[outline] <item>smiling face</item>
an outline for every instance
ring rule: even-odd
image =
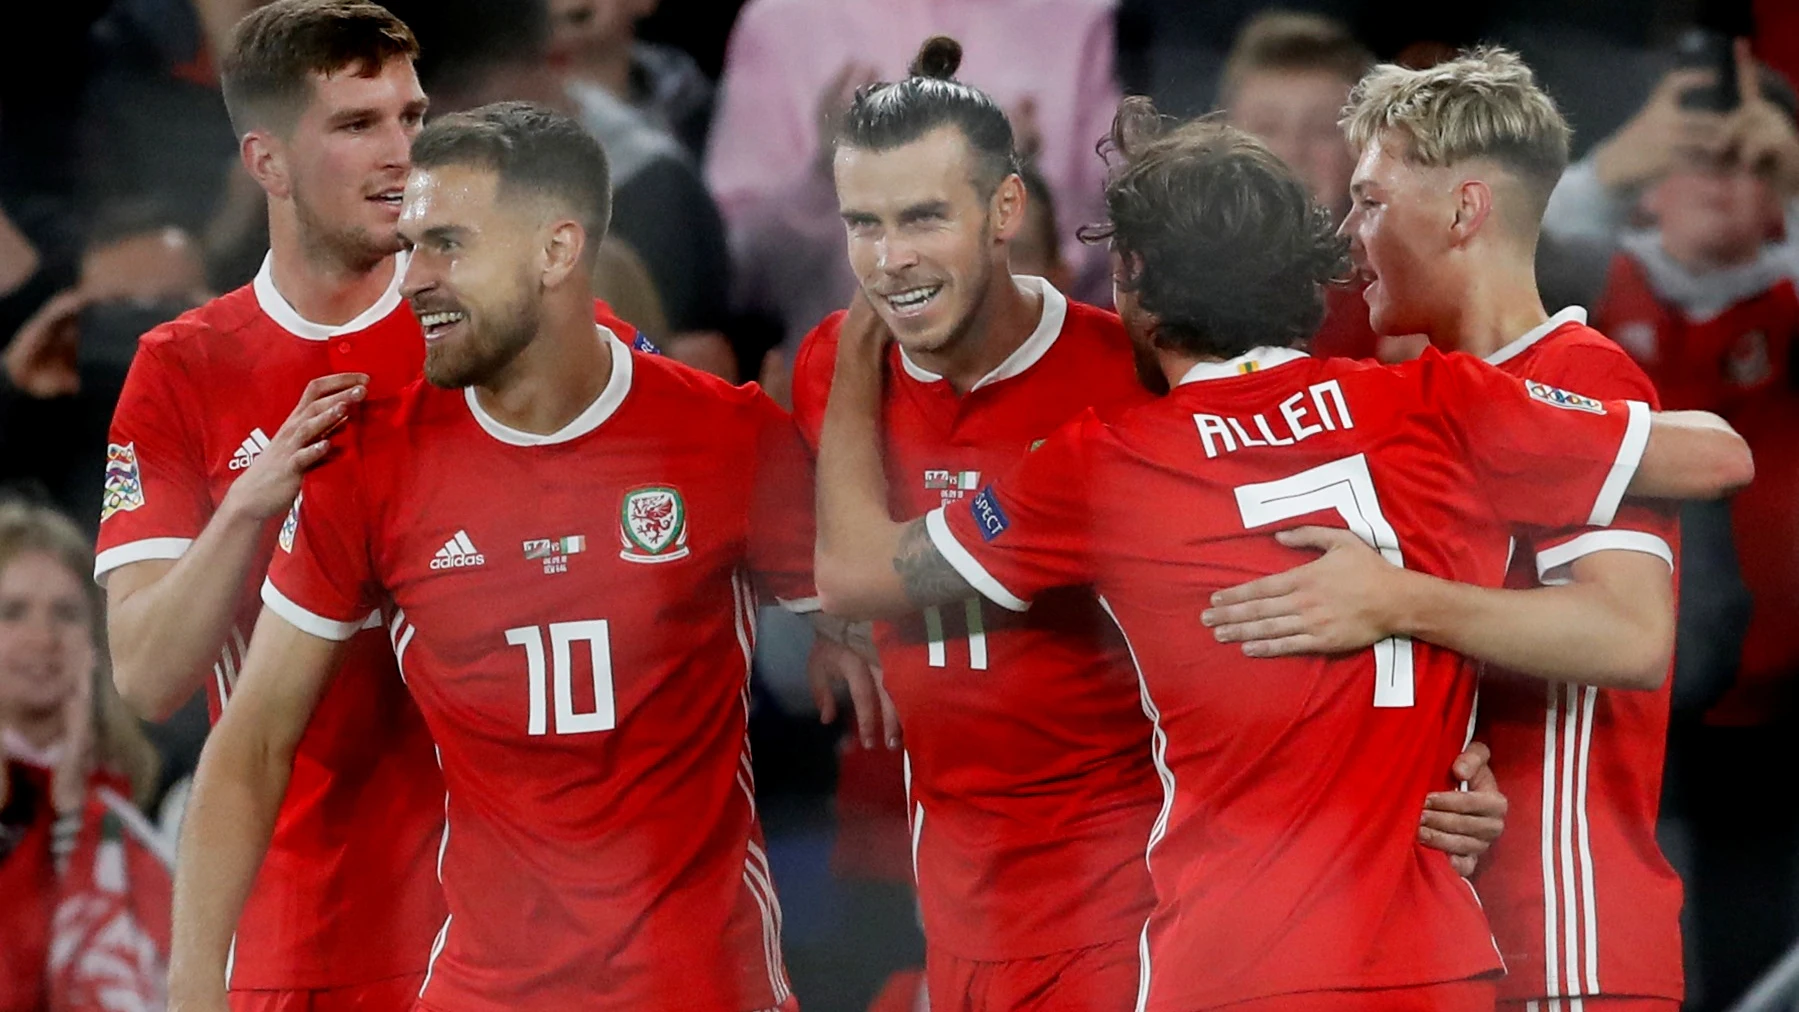
[[[1368,282],[1364,295],[1370,310],[1370,324],[1378,335],[1433,334],[1435,322],[1444,318],[1445,300],[1453,300],[1462,287],[1453,279],[1454,261],[1451,228],[1457,213],[1453,182],[1444,170],[1411,164],[1404,157],[1404,140],[1384,133],[1367,145],[1357,164],[1351,181],[1352,206],[1339,231],[1351,239],[1351,251],[1359,274]]]
[[[476,166],[446,165],[414,171],[408,181],[398,231],[413,251],[402,288],[424,330],[426,345],[425,376],[429,382],[444,389],[486,384],[516,358],[535,336],[542,316],[541,289],[534,271],[540,217],[530,212],[536,202],[516,196],[503,206],[498,200],[499,180],[496,172]]]
[[[93,608],[80,576],[50,552],[30,550],[15,555],[0,571],[0,724],[31,723],[41,725],[58,722],[65,706],[93,674],[96,658]]]
[[[976,187],[976,159],[960,130],[944,126],[906,144],[880,151],[841,145],[833,162],[841,215],[846,227],[849,260],[861,288],[902,347],[914,355],[939,356],[950,354],[965,341],[996,277],[1006,277],[1006,244],[1020,225],[1018,213],[998,222],[993,210],[999,194],[983,195]],[[1022,188],[1015,176],[1000,185]]]
[[[284,166],[284,190],[275,195],[292,198],[303,241],[312,249],[353,266],[371,265],[401,249],[396,230],[403,190],[410,165],[410,144],[422,127],[427,103],[409,59],[389,59],[375,75],[361,75],[351,66],[328,75],[312,74],[309,102],[286,135],[268,139]]]

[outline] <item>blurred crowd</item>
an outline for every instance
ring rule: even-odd
[[[1405,11],[1359,0],[1216,0],[390,0],[423,46],[419,68],[434,113],[515,97],[566,110],[601,139],[612,165],[616,212],[595,273],[600,295],[672,357],[787,399],[792,354],[803,334],[854,294],[830,172],[830,137],[857,87],[899,76],[924,37],[948,33],[965,47],[961,78],[999,100],[1017,128],[1034,219],[1013,247],[1012,269],[1104,306],[1111,298],[1103,250],[1078,241],[1077,229],[1100,218],[1104,164],[1094,151],[1124,93],[1150,93],[1168,113],[1216,111],[1264,139],[1338,216],[1347,211],[1353,157],[1336,122],[1351,86],[1377,59],[1423,66],[1476,41],[1499,41],[1524,55],[1574,124],[1576,158],[1551,200],[1538,267],[1548,308],[1578,304],[1653,377],[1665,406],[1723,413],[1755,447],[1758,482],[1731,503],[1685,511],[1679,640],[1662,843],[1686,882],[1688,1008],[1725,1008],[1799,938],[1799,817],[1785,764],[1799,672],[1799,405],[1790,358],[1799,323],[1799,4],[1753,2],[1488,0]],[[0,350],[0,616],[0,748],[33,775],[0,784],[0,1009],[24,969],[7,964],[14,937],[95,933],[94,918],[127,924],[111,937],[154,939],[166,926],[168,832],[155,826],[199,752],[206,712],[193,704],[166,725],[140,728],[111,689],[89,546],[99,515],[107,424],[141,332],[253,277],[268,245],[262,194],[242,169],[216,81],[215,56],[251,0],[71,0],[33,7],[34,28],[0,36]],[[773,616],[758,661],[757,759],[777,876],[788,903],[790,966],[809,1009],[909,1008],[919,960],[898,754],[865,750],[818,726],[804,683],[805,629],[780,631]],[[1334,290],[1317,353],[1396,360],[1418,353],[1419,342],[1374,337],[1358,289]],[[64,965],[54,1000],[78,1009],[92,980]]]

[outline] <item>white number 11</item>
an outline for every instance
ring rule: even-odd
[[[1234,491],[1245,528],[1254,529],[1319,511],[1334,510],[1351,531],[1376,550],[1391,564],[1405,567],[1395,530],[1384,516],[1363,453],[1322,464],[1283,479],[1237,487]],[[1414,705],[1414,655],[1410,637],[1390,637],[1373,645],[1376,673],[1374,707],[1409,707]]]

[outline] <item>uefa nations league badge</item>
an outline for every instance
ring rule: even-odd
[[[686,507],[682,495],[672,486],[654,486],[632,490],[625,495],[620,508],[621,559],[636,563],[664,563],[688,556]]]

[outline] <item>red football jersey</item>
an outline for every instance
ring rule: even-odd
[[[1680,928],[1681,882],[1658,848],[1656,834],[1672,684],[1671,678],[1653,693],[1547,682],[1489,667],[1483,672],[1476,737],[1492,746],[1492,770],[1511,801],[1505,833],[1481,863],[1476,884],[1508,968],[1500,996],[1517,1001],[1607,994],[1681,999],[1683,987]],[[1508,374],[1609,400],[1634,399],[1658,407],[1654,386],[1618,345],[1584,324],[1585,311],[1570,308],[1487,358]],[[1610,529],[1520,530],[1506,585],[1518,589],[1566,581],[1565,567],[1580,557],[1607,549],[1644,552],[1677,564],[1678,526],[1673,508],[1626,502]]]
[[[1070,588],[1050,594],[1023,616],[976,600],[875,627],[885,684],[902,721],[908,766],[913,859],[926,938],[932,946],[972,961],[1020,959],[1135,937],[1154,903],[1142,852],[1161,794],[1149,756],[1150,729],[1122,640],[1087,591]],[[1039,289],[1045,302],[1038,327],[1008,359],[961,397],[944,381],[891,348],[883,416],[890,505],[894,517],[910,518],[976,493],[983,478],[1009,469],[1035,445],[1087,407],[1113,413],[1151,399],[1135,375],[1128,338],[1115,314],[1069,300],[1038,278],[1018,279]],[[842,312],[809,333],[796,358],[794,396],[797,422],[815,446],[832,378]]]
[[[365,610],[369,625],[346,650],[340,674],[298,747],[291,781],[268,851],[234,938],[230,984],[239,989],[315,989],[351,985],[423,971],[431,939],[444,917],[441,893],[430,867],[442,830],[442,786],[424,723],[395,674],[393,654],[376,616]],[[395,283],[374,306],[350,323],[331,328],[306,321],[276,292],[267,261],[255,281],[144,335],[112,420],[96,566],[98,579],[130,562],[179,558],[207,524],[231,485],[278,430],[311,380],[337,371],[367,372],[371,398],[394,394],[421,371],[423,338]],[[207,691],[214,720],[229,696],[260,607],[256,592],[276,544],[278,517],[268,526]]]
[[[1373,359],[1380,352],[1380,337],[1374,333],[1370,322],[1369,309],[1364,296],[1365,282],[1351,285],[1334,285],[1324,288],[1326,316],[1311,340],[1309,351],[1319,357],[1338,357],[1356,359]]]
[[[591,407],[555,435],[534,435],[507,428],[481,410],[472,390],[443,391],[420,381],[394,401],[367,409],[342,457],[312,471],[263,591],[267,606],[300,628],[329,639],[350,636],[371,608],[389,609],[400,669],[436,740],[448,793],[446,838],[437,862],[451,916],[437,937],[421,1004],[453,1012],[540,1009],[766,1010],[789,999],[779,940],[780,917],[755,811],[747,735],[748,679],[756,612],[751,573],[798,611],[812,606],[810,464],[789,419],[754,386],[738,388],[655,355],[636,354],[602,328],[612,352],[611,379]]]
[[[1649,375],[1669,410],[1700,409],[1730,413],[1761,396],[1787,389],[1792,342],[1799,336],[1799,298],[1792,280],[1785,279],[1699,319],[1659,298],[1643,267],[1629,253],[1615,255],[1594,318],[1595,327],[1618,342]]]
[[[1000,483],[927,516],[933,541],[957,570],[994,603],[1020,611],[1049,588],[1092,583],[1127,637],[1155,727],[1154,758],[1166,795],[1147,853],[1159,903],[1143,935],[1145,1008],[1173,1012],[1306,991],[1410,986],[1490,975],[1502,967],[1473,891],[1443,855],[1416,840],[1424,795],[1450,787],[1448,768],[1467,738],[1475,686],[1471,665],[1450,651],[1396,637],[1353,655],[1247,660],[1235,645],[1218,643],[1197,619],[1216,590],[1289,568],[1313,556],[1278,545],[1271,534],[1308,523],[1348,526],[1397,564],[1454,580],[1497,587],[1504,576],[1510,523],[1562,526],[1609,522],[1646,445],[1650,421],[1643,404],[1601,403],[1539,384],[1528,386],[1470,358],[1434,354],[1391,369],[1266,347],[1229,362],[1196,365],[1171,395],[1107,427],[1090,414],[1053,438]]]

